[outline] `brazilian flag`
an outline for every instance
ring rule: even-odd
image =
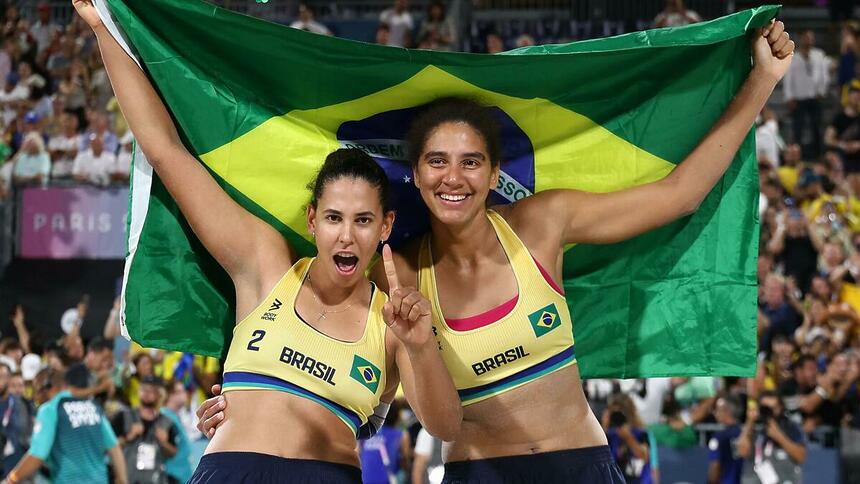
[[[349,145],[367,150],[386,171],[398,204],[394,247],[428,230],[428,217],[414,186],[403,140],[411,119],[422,105],[443,96],[466,96],[492,107],[502,127],[504,140],[501,182],[491,194],[491,203],[509,203],[546,189],[567,188],[604,192],[662,179],[689,154],[723,112],[751,69],[749,33],[775,16],[778,7],[763,7],[692,26],[638,32],[611,38],[528,48],[497,55],[450,53],[393,48],[316,35],[234,13],[198,0],[109,0],[99,8],[111,30],[137,59],[170,109],[186,145],[237,202],[278,229],[305,256],[314,252],[303,218],[310,194],[306,187],[329,152]],[[759,239],[758,184],[753,138],[749,135],[727,173],[693,215],[626,242],[605,246],[568,246],[564,256],[564,285],[574,322],[578,358],[584,377],[639,377],[669,375],[752,375],[756,363],[756,260]],[[123,313],[128,334],[141,345],[223,357],[235,324],[234,292],[230,279],[197,240],[161,182],[139,155],[134,168]]]

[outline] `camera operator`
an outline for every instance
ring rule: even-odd
[[[798,484],[802,483],[800,465],[806,460],[806,449],[803,434],[800,428],[788,419],[784,412],[784,406],[779,396],[775,392],[766,391],[761,394],[757,405],[750,405],[747,412],[747,418],[738,441],[738,454],[746,460],[741,483],[786,484]]]

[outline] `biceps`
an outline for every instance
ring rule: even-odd
[[[259,232],[265,230],[266,224],[245,210],[223,190],[204,166],[183,149],[177,149],[172,152],[171,159],[159,164],[158,174],[167,189],[176,202],[195,234],[210,253],[227,272],[233,275],[242,270],[242,266],[255,252],[255,239]]]
[[[564,240],[564,244],[577,243],[587,243],[602,244],[619,242],[664,225],[689,212],[688,207],[677,199],[669,181],[663,180],[610,193],[592,193],[571,191],[565,202],[569,213]]]

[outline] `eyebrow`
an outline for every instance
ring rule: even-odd
[[[485,155],[481,152],[468,152],[463,154],[463,157],[471,157],[483,159],[486,159]],[[441,156],[448,156],[448,152],[438,151],[431,151],[424,154],[424,157]]]
[[[332,208],[328,208],[323,210],[323,214],[343,215],[343,212]],[[355,214],[356,217],[371,217],[375,216],[374,211],[365,211]]]

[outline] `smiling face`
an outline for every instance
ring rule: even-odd
[[[381,240],[388,240],[394,220],[394,211],[384,213],[378,189],[364,179],[345,175],[329,180],[325,184],[315,206],[309,206],[307,216],[308,231],[315,236],[318,253],[317,261],[336,284],[343,286],[350,286],[359,282],[364,276],[365,271]]]
[[[464,122],[445,122],[433,129],[427,138],[413,171],[416,185],[433,218],[446,225],[455,226],[462,225],[483,214],[486,208],[486,202],[490,189],[498,184],[499,166],[491,160],[485,141],[479,132]]]

